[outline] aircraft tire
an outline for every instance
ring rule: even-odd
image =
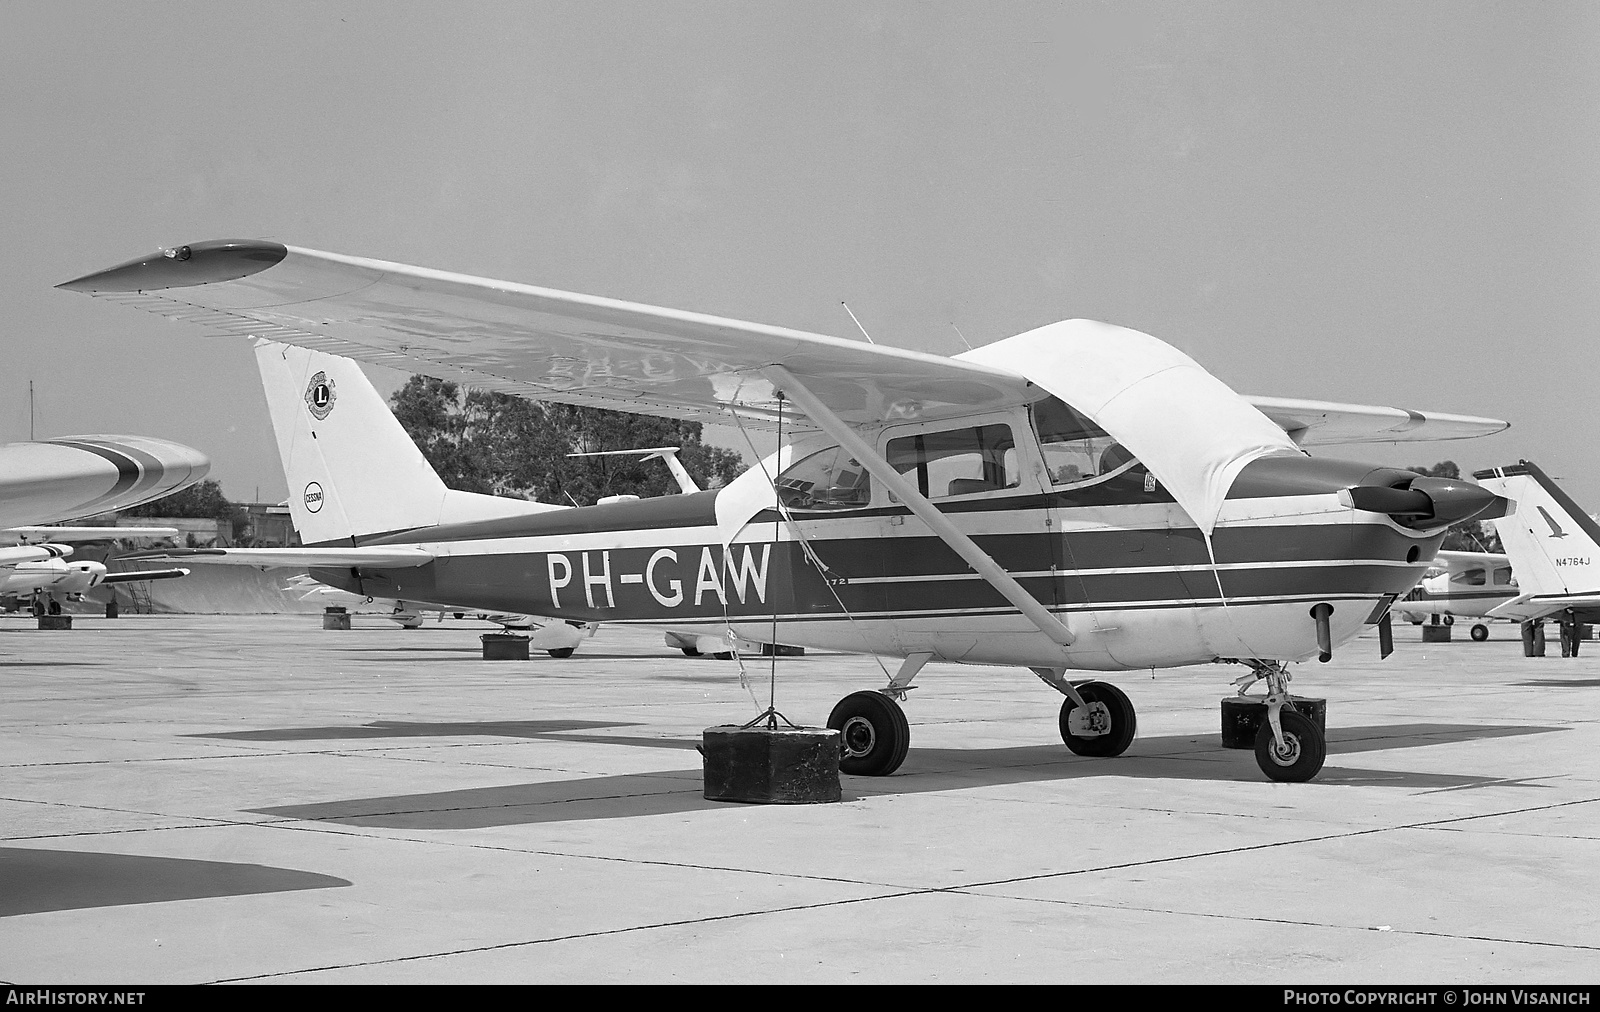
[[[1089,757],[1113,757],[1122,754],[1134,740],[1137,724],[1136,711],[1126,694],[1109,682],[1091,681],[1076,686],[1080,695],[1089,703],[1100,702],[1106,705],[1110,713],[1111,729],[1107,734],[1093,737],[1082,737],[1072,734],[1069,729],[1068,714],[1077,705],[1070,697],[1064,698],[1059,717],[1059,728],[1063,741],[1074,754]]]
[[[548,655],[553,658],[560,659],[564,659],[572,656],[575,650],[572,646],[547,650]]]
[[[909,724],[901,707],[887,695],[876,691],[860,691],[847,696],[834,707],[828,719],[827,726],[840,732],[841,742],[840,772],[855,775],[886,776],[898,769],[907,755],[909,744]]]
[[[1442,620],[1444,625],[1449,626],[1453,625],[1455,621],[1455,617],[1448,613],[1443,616]]]
[[[720,651],[712,654],[712,658],[718,660],[734,660],[734,655],[732,651]]]
[[[702,656],[701,651],[693,647],[681,647],[681,651],[685,656],[693,658]]]
[[[1266,776],[1272,781],[1296,783],[1309,781],[1320,771],[1325,760],[1326,746],[1325,737],[1313,721],[1288,705],[1280,710],[1279,717],[1286,747],[1280,751],[1272,732],[1270,722],[1263,720],[1256,737],[1255,752],[1258,765]]]
[[[1480,623],[1472,626],[1470,633],[1470,637],[1473,641],[1478,642],[1486,641],[1489,637],[1489,628],[1484,624]]]

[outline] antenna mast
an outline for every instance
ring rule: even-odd
[[[875,343],[845,302],[841,299],[841,305],[845,308],[847,313],[869,343],[875,345]]]

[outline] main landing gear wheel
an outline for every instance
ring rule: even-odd
[[[828,718],[827,726],[840,732],[842,753],[839,768],[841,772],[855,775],[886,776],[894,772],[904,761],[909,747],[909,725],[902,709],[893,699],[878,691],[860,691],[847,696],[836,705]]]
[[[576,648],[568,647],[547,650],[548,655],[553,658],[560,659],[564,659],[572,656]]]
[[[1280,710],[1279,716],[1284,742],[1282,747],[1278,746],[1269,721],[1264,720],[1256,735],[1255,752],[1258,765],[1269,779],[1281,782],[1305,782],[1313,778],[1321,769],[1325,760],[1326,748],[1324,735],[1314,722],[1288,704]]]
[[[1470,632],[1470,637],[1473,641],[1478,642],[1486,641],[1489,637],[1489,628],[1485,625],[1480,623],[1472,626]]]
[[[1060,731],[1064,742],[1074,754],[1090,757],[1112,757],[1122,754],[1132,742],[1136,731],[1136,714],[1129,698],[1119,689],[1109,683],[1092,681],[1076,686],[1078,693],[1090,706],[1090,723],[1095,723],[1096,703],[1104,704],[1108,727],[1094,729],[1097,733],[1074,733],[1070,716],[1077,707],[1072,697],[1064,698],[1059,718]]]
[[[693,658],[701,656],[701,651],[694,647],[680,647],[681,651],[685,656]]]

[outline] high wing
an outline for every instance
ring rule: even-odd
[[[1010,369],[812,333],[266,242],[217,240],[169,249],[58,286],[206,327],[213,334],[258,337],[531,398],[710,422],[728,422],[735,413],[747,426],[771,429],[778,425],[774,389],[761,370],[778,365],[800,379],[841,418],[853,424],[965,414],[1039,400],[1046,393]],[[1505,429],[1505,421],[1391,408],[1260,397],[1246,397],[1301,444],[1465,438]],[[790,407],[785,410],[784,427],[814,428]]]
[[[416,568],[435,560],[437,554],[420,548],[374,546],[370,547],[320,548],[227,548],[161,549],[123,555],[121,559],[150,560],[180,560],[198,563],[241,566],[309,568],[318,567],[356,567],[365,569]]]
[[[1469,568],[1491,566],[1510,566],[1510,556],[1500,553],[1455,551],[1451,550],[1441,550],[1436,553],[1435,562],[1441,567],[1453,572]]]
[[[204,326],[214,334],[248,336],[308,347],[363,361],[537,399],[709,422],[729,422],[734,411],[751,427],[775,428],[778,420],[773,388],[758,369],[778,364],[808,378],[844,418],[856,424],[901,417],[964,414],[1042,397],[1021,377],[971,363],[794,330],[263,242],[220,241],[195,244],[131,262],[59,286]],[[783,422],[787,430],[797,421],[790,409]]]
[[[105,540],[174,537],[179,534],[178,529],[169,527],[121,527],[53,526],[21,526],[0,531],[0,544],[25,544],[58,543]]]
[[[39,524],[127,508],[175,492],[205,477],[210,462],[200,452],[180,444],[139,436],[93,435],[0,445],[0,529]]]
[[[1285,430],[1296,443],[1303,446],[1377,442],[1428,441],[1471,438],[1506,430],[1510,423],[1494,419],[1381,406],[1347,404],[1245,395],[1247,400]]]

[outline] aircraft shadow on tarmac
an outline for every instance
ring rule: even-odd
[[[350,881],[327,875],[261,865],[175,858],[11,847],[0,847],[0,917],[44,912],[350,886]]]
[[[1554,688],[1565,688],[1600,687],[1600,678],[1590,678],[1586,679],[1536,679],[1513,683],[1518,686],[1529,687]]]
[[[388,829],[452,830],[671,814],[738,807],[703,798],[701,769],[697,768],[280,806],[251,810],[255,813],[289,819]],[[889,778],[843,777],[847,801],[870,796],[898,795],[1109,776],[1149,779],[1258,782],[1262,778],[1250,750],[1225,750],[1214,735],[1140,737],[1126,755],[1112,760],[1073,757],[1059,744],[985,749],[913,748],[899,774]],[[284,736],[258,740],[299,740],[477,734],[676,749],[694,749],[694,740],[565,733],[550,726],[578,721],[530,721],[471,724],[377,724],[360,727],[288,729],[220,734],[205,737]],[[1558,727],[1451,724],[1409,724],[1335,729],[1330,732],[1329,755],[1408,748],[1566,730]],[[1309,785],[1380,786],[1436,791],[1498,786],[1541,786],[1536,784],[1478,776],[1329,766]],[[628,726],[593,723],[589,727]]]

